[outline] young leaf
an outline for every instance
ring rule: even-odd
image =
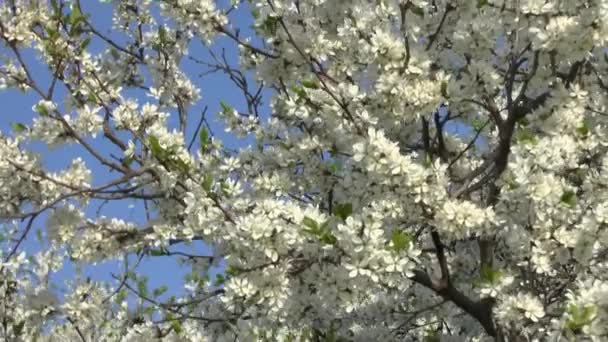
[[[232,266],[228,266],[225,271],[227,275],[233,277],[233,276],[237,276],[239,273],[237,269],[236,269]]]
[[[175,333],[179,335],[183,330],[181,322],[178,320],[172,320],[171,322],[171,326],[175,332]]]
[[[153,156],[162,161],[163,160],[165,159],[165,151],[161,146],[158,139],[154,136],[149,136],[149,142],[151,150]]]
[[[302,81],[302,85],[306,88],[313,89],[318,89],[319,87],[319,86],[314,80],[308,79],[310,80],[306,80]]]
[[[125,167],[130,167],[133,161],[134,161],[134,157],[132,156],[128,156],[122,160],[122,165],[127,166]]]
[[[158,30],[159,40],[161,44],[165,44],[167,41],[167,32],[163,25],[158,28]]]
[[[567,191],[563,193],[560,200],[564,203],[571,207],[574,207],[576,204],[576,196],[575,192],[571,191]]]
[[[411,5],[410,9],[412,13],[418,16],[423,17],[424,17],[424,9],[421,7],[413,5]]]
[[[233,111],[232,107],[227,104],[227,103],[222,100],[221,102],[220,100],[220,104],[224,113],[229,114]]]
[[[171,159],[173,159],[173,161],[174,165],[183,173],[188,173],[190,170],[190,165],[186,162],[180,158],[176,157]]]
[[[13,324],[13,333],[15,336],[19,336],[22,334],[25,324],[25,320],[23,320],[16,324]]]
[[[274,35],[276,32],[280,21],[280,17],[278,17],[268,16],[264,21],[261,26],[262,30],[266,33],[272,35]]]
[[[203,127],[200,131],[199,135],[200,141],[200,148],[201,152],[207,152],[208,148],[209,140],[209,133],[206,128]]]
[[[17,132],[21,132],[26,130],[27,128],[27,126],[21,123],[15,122],[11,124],[13,131]]]
[[[449,98],[448,89],[448,83],[445,81],[444,80],[441,84],[441,93],[444,98]]]
[[[392,235],[391,239],[393,246],[394,250],[398,252],[408,249],[410,245],[412,242],[412,237],[407,233],[402,231],[396,230],[395,230]]]
[[[80,50],[81,52],[85,50],[89,45],[91,41],[91,39],[92,38],[88,37],[81,42],[80,46]]]
[[[583,327],[591,323],[596,313],[596,307],[593,305],[587,305],[582,309],[577,306],[573,304],[569,304],[567,312],[570,317],[566,323],[566,327],[570,330],[576,333],[581,331]]]
[[[344,203],[342,204],[336,204],[333,211],[334,215],[338,216],[339,217],[343,220],[345,220],[352,214],[353,210],[352,203]]]
[[[167,284],[160,287],[161,288],[154,289],[153,294],[154,297],[158,297],[167,292],[168,288]]]
[[[47,109],[45,106],[38,104],[34,106],[34,110],[42,116],[48,116],[49,114]]]
[[[213,179],[209,174],[205,175],[202,182],[202,186],[206,193],[207,191],[207,193],[211,192],[213,183]]]
[[[319,227],[318,228],[318,224],[316,221],[309,217],[304,217],[304,218],[301,223],[308,227],[313,231],[318,231]]]
[[[493,284],[500,280],[503,274],[501,271],[494,269],[488,265],[484,265],[481,270],[481,277],[482,282],[486,283]]]
[[[214,282],[214,286],[220,286],[224,284],[226,279],[225,278],[223,274],[217,274]]]
[[[530,144],[534,145],[538,143],[537,137],[534,134],[530,129],[519,129],[516,134],[516,139],[519,143],[526,144]]]
[[[334,245],[337,243],[337,239],[332,233],[328,231],[324,231],[321,235],[320,237],[320,241],[326,244],[333,245]]]
[[[73,8],[70,14],[69,20],[69,24],[73,26],[77,25],[79,23],[85,19],[85,17],[81,11],[80,10],[78,6],[73,6]]]
[[[143,277],[137,281],[137,285],[138,293],[142,296],[146,297],[148,292],[147,291],[147,282],[148,280],[145,276]]]
[[[582,125],[580,126],[576,129],[577,133],[581,135],[582,136],[587,136],[589,133],[589,127],[587,123],[587,121],[583,121]]]
[[[150,256],[162,256],[167,255],[166,251],[165,251],[161,249],[159,250],[150,250],[149,253]]]

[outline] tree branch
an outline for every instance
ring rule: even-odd
[[[437,286],[426,272],[419,270],[414,270],[414,276],[410,279],[432,290],[438,295],[447,300],[448,300],[475,319],[479,322],[489,336],[493,337],[497,337],[497,331],[494,323],[492,319],[492,302],[487,300],[475,301],[468,297],[451,284],[449,281],[446,287]]]

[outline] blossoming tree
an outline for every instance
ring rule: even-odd
[[[7,340],[67,340],[284,341],[494,340],[498,341],[608,339],[608,96],[608,59],[604,48],[608,34],[608,1],[506,0],[257,0],[227,4],[206,0],[112,0],[114,33],[99,29],[81,1],[8,0],[0,2],[0,39],[3,43],[0,88],[16,88],[37,96],[32,123],[13,123],[12,131],[0,132],[0,215],[4,228],[0,269],[0,336]],[[255,145],[235,151],[226,147],[191,110],[209,85],[187,74],[180,65],[186,58],[226,75],[243,95],[245,106],[223,103],[219,116],[234,135],[255,137]],[[129,257],[178,259],[192,269],[184,291],[168,299],[164,289],[149,289]],[[61,295],[49,284],[49,275],[68,264],[85,265],[116,258],[125,260],[125,270],[106,281],[90,281],[74,275]],[[79,157],[61,171],[48,170],[33,142],[59,148],[70,143],[102,166],[93,170]],[[127,199],[146,206],[146,223],[90,214],[100,204]],[[199,41],[209,46],[220,36],[238,46],[239,65],[217,52],[207,61],[186,54],[190,45]],[[28,254],[22,244],[43,216],[42,249]],[[246,37],[232,15],[238,11],[252,12],[257,39]],[[215,255],[185,254],[174,249],[201,239],[215,250]],[[23,55],[33,53],[51,71],[51,82],[42,82]],[[272,90],[269,119],[261,117],[263,88]],[[221,261],[226,266],[221,274],[211,278],[209,268]]]

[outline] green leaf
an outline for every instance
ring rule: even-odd
[[[337,339],[336,334],[333,328],[333,327],[325,334],[324,338],[324,342],[337,342]]]
[[[518,119],[517,122],[521,127],[525,127],[529,125],[530,124],[529,120],[524,117],[522,117]]]
[[[266,33],[272,35],[276,34],[277,29],[280,21],[280,17],[277,17],[269,16],[262,22],[261,29]]]
[[[229,188],[228,183],[227,183],[224,181],[223,180],[220,184],[220,190],[221,190],[223,194],[228,194],[228,190]]]
[[[258,19],[260,15],[260,13],[258,9],[255,8],[251,10],[251,14],[254,19]]]
[[[200,131],[199,135],[200,141],[200,148],[201,152],[206,152],[208,151],[209,139],[209,133],[205,127],[203,127]]]
[[[27,130],[27,126],[21,123],[15,122],[11,124],[13,131],[17,132],[21,132]]]
[[[172,158],[172,160],[175,166],[183,173],[188,173],[190,170],[190,165],[186,162],[180,158],[176,157],[177,158]]]
[[[6,237],[5,234],[0,232],[0,243],[6,241]]]
[[[159,40],[161,44],[165,44],[168,40],[166,28],[165,30],[164,26],[160,26],[158,29]]]
[[[150,250],[149,253],[150,256],[163,256],[167,255],[167,252],[165,250],[161,249],[157,250]]]
[[[306,92],[303,87],[297,86],[293,86],[292,88],[291,86],[291,90],[299,97],[306,100],[307,96]]]
[[[313,89],[318,89],[319,87],[315,80],[309,79],[310,80],[306,80],[302,81],[302,85],[306,88]]]
[[[334,245],[337,241],[337,238],[333,235],[329,228],[329,221],[324,222],[321,226],[314,220],[309,217],[303,217],[302,224],[309,228],[304,231],[317,237],[322,243]]]
[[[571,207],[574,207],[576,204],[577,200],[575,192],[571,191],[567,191],[563,193],[560,199],[562,203],[564,203]]]
[[[78,36],[82,32],[81,28],[80,23],[85,21],[86,20],[86,16],[81,12],[78,6],[73,6],[72,10],[68,18],[68,22],[70,25],[69,35],[72,37]]]
[[[342,204],[336,204],[334,207],[333,214],[345,220],[352,214],[353,210],[352,203],[344,203]]]
[[[161,146],[157,137],[153,136],[149,136],[149,142],[152,154],[158,159],[162,161],[163,159],[164,161],[165,157],[166,152]]]
[[[51,26],[46,26],[45,28],[46,34],[47,32],[48,37],[51,42],[56,40],[59,36],[59,34],[58,30]]]
[[[128,271],[126,274],[126,276],[127,278],[132,280],[135,281],[137,280],[137,274],[131,271]]]
[[[97,95],[96,95],[93,93],[89,93],[87,97],[87,100],[91,102],[95,103],[99,102],[97,100]]]
[[[226,279],[225,278],[223,274],[216,274],[216,278],[214,282],[214,286],[220,286],[224,284]]]
[[[237,276],[239,272],[238,271],[237,269],[232,266],[228,266],[225,271],[227,275],[233,277],[233,276]]]
[[[121,289],[117,294],[115,298],[115,302],[117,303],[121,303],[122,302],[126,299],[127,295],[127,291],[125,289]]]
[[[334,245],[337,243],[337,239],[332,233],[328,231],[324,231],[320,236],[320,241],[326,244]]]
[[[169,290],[167,285],[164,285],[156,289],[154,289],[153,293],[154,297],[156,297],[160,296]]]
[[[536,145],[538,142],[537,138],[534,134],[532,130],[528,129],[519,129],[517,132],[516,136],[516,140],[520,143],[525,144],[529,144]]]
[[[302,221],[302,225],[303,224],[311,229],[311,230],[316,231],[319,229],[318,224],[316,221],[309,217],[304,217]]]
[[[424,159],[423,164],[425,168],[430,168],[433,164],[433,160],[431,155],[429,154],[431,153],[426,153],[424,157]]]
[[[150,307],[146,307],[143,311],[143,314],[148,315],[152,315],[156,310],[157,309],[153,306],[148,306]]]
[[[337,162],[336,162],[329,164],[329,171],[333,174],[338,174],[340,172],[341,168],[341,164]]]
[[[492,267],[488,266],[489,265],[484,265],[481,270],[481,275],[482,279],[487,280],[491,280],[493,275],[493,271]]]
[[[473,119],[472,122],[472,126],[475,131],[478,131],[482,129],[484,125],[484,122],[482,120],[478,119]]]
[[[488,0],[478,0],[477,3],[477,8],[480,9],[485,6],[489,4]]]
[[[48,111],[46,107],[40,104],[38,104],[34,106],[34,110],[42,116],[47,116],[49,115]]]
[[[421,7],[415,5],[411,5],[410,7],[410,11],[416,15],[422,17],[424,17],[424,9]]]
[[[88,37],[81,42],[80,46],[80,50],[81,52],[85,50],[89,45],[91,41],[91,39],[92,38]]]
[[[593,305],[588,305],[581,309],[577,306],[573,304],[569,304],[567,312],[570,317],[566,323],[566,327],[570,330],[576,333],[580,332],[583,327],[591,323],[596,313],[596,307]]]
[[[58,0],[51,0],[51,4],[55,13],[58,13],[60,11],[60,7],[58,2],[56,1]]]
[[[583,136],[587,136],[589,133],[589,127],[587,121],[583,121],[582,125],[577,128],[576,131],[579,134]]]
[[[406,232],[395,230],[392,234],[391,241],[393,245],[393,249],[398,252],[408,249],[413,241],[411,235]]]
[[[428,334],[424,336],[423,342],[441,342],[441,340],[439,336],[438,336],[436,332],[429,332]]]
[[[497,282],[502,278],[503,274],[500,270],[494,269],[490,266],[486,265],[484,265],[481,270],[481,280],[484,284],[485,283],[493,284]]]
[[[232,107],[227,104],[227,103],[222,100],[221,99],[220,104],[222,108],[223,112],[227,113],[227,114],[232,112],[233,111]]]
[[[441,93],[444,98],[449,98],[448,89],[448,83],[445,81],[444,80],[441,84]]]
[[[22,334],[25,324],[25,320],[20,321],[20,322],[13,325],[13,332],[16,336],[20,336]]]
[[[118,60],[120,57],[120,53],[115,48],[111,48],[110,51],[111,56],[116,60]]]
[[[70,19],[69,17],[70,24],[74,25],[74,24],[79,22],[79,21],[84,19],[84,15],[83,14],[78,6],[73,6],[72,10],[70,14]]]
[[[125,167],[130,167],[133,161],[134,161],[134,157],[132,156],[128,156],[122,160],[122,165],[127,166]]]
[[[178,320],[172,320],[171,322],[171,326],[175,332],[175,333],[179,335],[183,331],[181,322]]]
[[[207,193],[211,192],[213,183],[213,178],[208,174],[206,175],[205,175],[202,182],[202,186],[206,193],[207,191]]]
[[[137,281],[137,288],[140,295],[144,297],[147,297],[148,292],[147,289],[147,281],[148,281],[147,277],[143,277]]]

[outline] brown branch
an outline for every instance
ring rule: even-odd
[[[439,111],[434,114],[434,122],[436,129],[436,134],[438,146],[438,152],[440,159],[444,162],[448,162],[448,151],[445,142],[443,129],[444,125],[440,119]]]
[[[475,301],[468,297],[451,284],[449,281],[446,287],[439,286],[433,282],[429,275],[425,272],[420,270],[414,270],[414,275],[411,279],[416,282],[433,291],[438,295],[451,302],[459,308],[477,320],[489,336],[493,337],[497,337],[497,330],[492,318],[492,302],[488,300]]]
[[[23,232],[12,249],[11,250],[6,256],[4,260],[6,262],[13,256],[15,255],[18,249],[30,231],[33,225],[34,220],[35,220],[38,215],[38,212],[30,217],[26,226]],[[0,267],[0,274],[4,268],[4,265],[1,269]]]
[[[205,120],[207,109],[208,111],[208,105],[207,107],[206,105],[201,114],[201,117],[194,132],[190,142],[189,141],[188,147],[188,151],[190,151],[195,141],[199,134],[200,129],[201,129],[203,124]]]
[[[437,28],[434,33],[429,36],[429,41],[425,49],[425,50],[429,51],[432,46],[438,37],[445,23],[447,16],[452,10],[456,9],[449,1],[446,5],[446,7],[439,24]]]
[[[68,316],[67,319],[72,325],[79,336],[81,340],[81,341],[85,342],[87,341],[84,335],[76,323],[72,318]]]

